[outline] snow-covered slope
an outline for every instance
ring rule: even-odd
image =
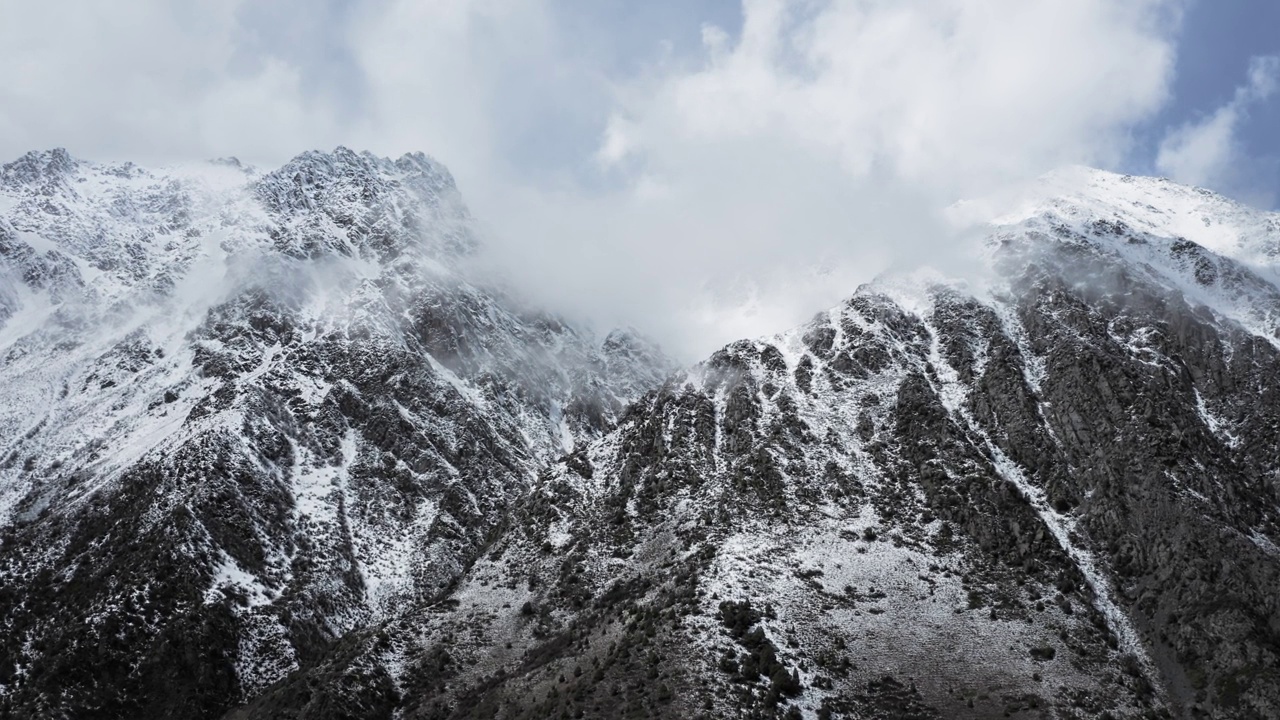
[[[1026,236],[1036,231],[1071,241],[1073,235],[1088,237],[1092,245],[1113,257],[1117,265],[1143,272],[1146,278],[1184,295],[1192,304],[1204,305],[1223,317],[1239,322],[1256,334],[1280,341],[1280,213],[1258,211],[1204,189],[1178,185],[1164,179],[1128,176],[1074,166],[1042,177],[1015,205],[1015,209],[995,219],[995,227]]]
[[[237,701],[276,680],[353,629],[442,591],[471,559],[546,461],[610,428],[622,406],[666,368],[660,352],[633,356],[646,341],[620,332],[600,342],[552,317],[514,305],[497,290],[471,282],[459,267],[476,245],[468,215],[446,170],[420,153],[391,161],[339,148],[332,153],[306,153],[275,171],[261,172],[232,161],[157,170],[77,161],[62,151],[29,154],[0,170],[0,522],[6,534],[0,576],[13,593],[0,606],[6,633],[0,695],[24,708],[37,701],[73,714],[89,697],[104,713],[153,713],[177,703],[195,713]],[[193,676],[167,697],[152,691],[175,653]],[[227,659],[217,678],[199,680],[191,647]],[[202,626],[193,633],[175,630],[184,621]],[[94,654],[105,643],[118,643],[117,652]]]
[[[1202,188],[1179,185],[1166,179],[1122,175],[1084,167],[1070,167],[1046,175],[1025,192],[1018,206],[995,220],[996,225],[1011,224],[1053,211],[1065,217],[1104,219],[1123,222],[1142,232],[1187,239],[1210,251],[1248,264],[1274,268],[1280,261],[1280,213],[1260,211]]]
[[[990,226],[984,252],[991,273],[963,283],[928,270],[882,277],[795,330],[731,344],[695,366],[671,374],[656,349],[630,332],[596,341],[552,318],[522,310],[460,269],[475,240],[447,173],[420,155],[389,161],[341,150],[304,156],[269,174],[227,163],[195,171],[119,171],[45,153],[6,166],[0,208],[6,313],[0,387],[25,396],[4,408],[0,612],[13,669],[0,668],[0,708],[21,715],[274,718],[810,717],[927,718],[1271,717],[1280,714],[1280,297],[1276,272],[1276,216],[1163,181],[1072,168],[1049,176]],[[138,261],[105,263],[93,253],[103,244]]]

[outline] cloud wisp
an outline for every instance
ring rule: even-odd
[[[269,13],[244,0],[219,0],[194,8],[161,0],[137,0],[124,9],[86,0],[52,6],[0,0],[6,22],[0,28],[0,151],[11,157],[33,148],[61,145],[89,158],[158,161],[233,155],[270,165],[308,148],[344,145],[392,155],[421,148],[448,164],[488,234],[489,261],[539,302],[602,325],[627,322],[649,332],[681,356],[692,359],[734,338],[780,330],[833,303],[892,263],[926,262],[958,269],[966,260],[961,233],[942,218],[944,206],[1073,162],[1113,167],[1125,160],[1131,131],[1167,102],[1181,0],[857,0],[742,0],[740,32],[706,24],[696,50],[676,52],[658,36],[637,42],[627,24],[593,26],[585,38],[581,18],[553,0],[281,0]],[[615,46],[654,48],[652,54],[625,64],[604,56]]]
[[[1259,170],[1244,154],[1237,135],[1251,108],[1273,96],[1280,87],[1280,56],[1262,56],[1251,59],[1245,83],[1237,88],[1230,100],[1202,119],[1171,129],[1161,143],[1156,160],[1156,169],[1178,182],[1217,188],[1245,196],[1257,194],[1252,176]],[[1245,197],[1261,206],[1270,207],[1275,197]]]

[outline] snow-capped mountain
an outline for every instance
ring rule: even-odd
[[[342,150],[304,155],[268,174],[229,163],[166,171],[80,163],[59,152],[29,155],[4,167],[0,189],[0,523],[1,708],[19,717],[446,718],[642,717],[705,718],[1277,717],[1280,702],[1280,217],[1164,181],[1075,168],[1048,176],[991,224],[983,251],[990,273],[964,282],[926,271],[882,277],[793,331],[731,344],[696,366],[673,372],[651,343],[624,331],[599,341],[468,277],[462,261],[477,243],[447,171],[421,155],[387,161]]]
[[[620,331],[599,342],[546,314],[531,312],[467,278],[459,268],[476,243],[448,171],[421,154],[387,160],[343,150],[307,154],[264,174],[233,161],[159,171],[75,161],[62,151],[29,154],[0,170],[0,520],[3,526],[0,697],[18,716],[214,716],[320,656],[348,634],[441,594],[501,527],[510,508],[549,460],[611,428],[624,405],[666,371],[665,360],[642,339]]]

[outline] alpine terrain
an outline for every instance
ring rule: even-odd
[[[19,718],[1057,718],[1280,718],[1280,217],[1167,181],[1072,168],[1043,177],[1022,207],[989,223],[979,278],[959,280],[931,271],[884,275],[797,329],[730,344],[695,366],[676,369],[654,344],[629,329],[599,337],[522,301],[474,269],[478,235],[448,171],[421,153],[390,160],[342,149],[307,153],[270,172],[229,160],[163,169],[81,161],[60,150],[31,153],[0,168],[0,716]]]

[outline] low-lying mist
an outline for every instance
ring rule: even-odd
[[[494,203],[502,212],[489,211],[483,201],[477,209],[483,241],[477,265],[498,275],[531,305],[550,309],[602,332],[616,325],[629,325],[656,339],[669,353],[685,362],[697,361],[734,339],[782,331],[837,302],[887,268],[925,262],[960,273],[970,258],[962,229],[948,222],[935,198],[906,188],[851,178],[835,168],[757,156],[732,159],[734,183],[722,182],[714,174],[688,176],[636,193],[571,194],[516,191]]]

